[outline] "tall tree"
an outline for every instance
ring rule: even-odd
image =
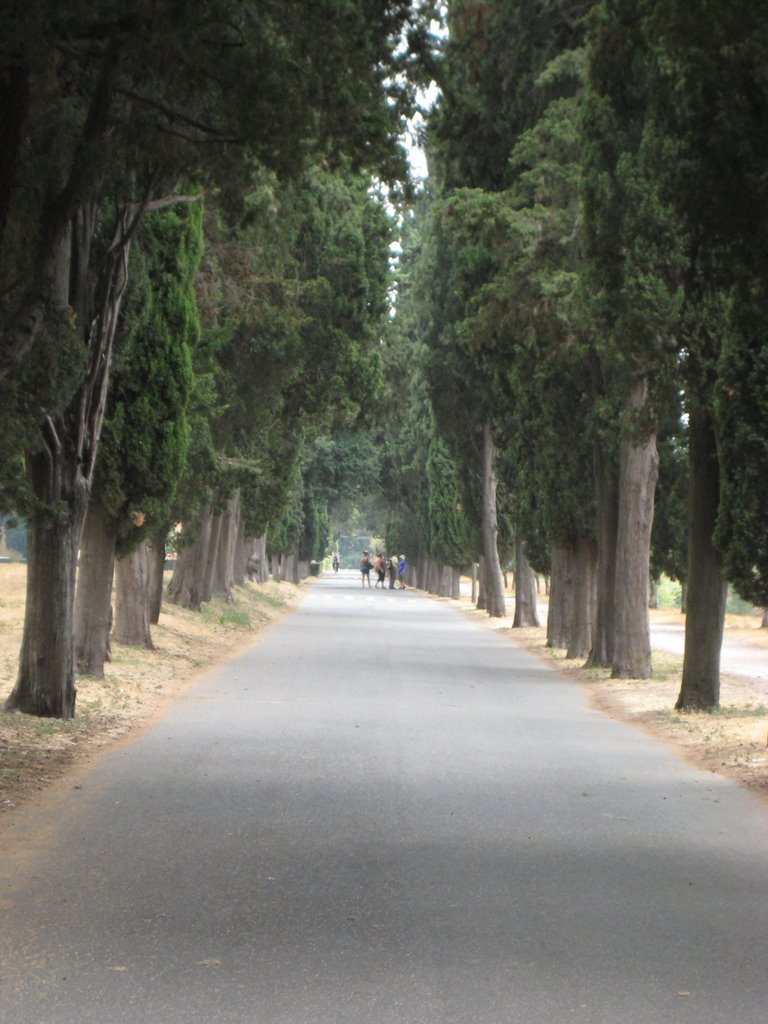
[[[98,460],[82,542],[75,608],[75,649],[79,671],[101,676],[107,648],[114,558],[128,559],[146,536],[166,539],[177,485],[185,466],[189,437],[187,414],[192,388],[192,352],[200,331],[193,286],[202,248],[202,210],[195,205],[150,214],[140,227],[132,255],[131,279],[108,400]],[[122,637],[142,635],[144,644],[149,642],[148,609],[143,608],[144,600],[132,598],[129,565],[143,563],[132,559],[122,563],[118,606],[130,595],[130,606],[145,624],[142,628],[133,627],[119,606],[116,614]]]
[[[724,611],[726,563],[741,548],[741,565],[760,563],[760,526],[757,522],[751,538],[734,526],[740,514],[724,507],[725,494],[737,494],[744,451],[735,423],[756,417],[758,428],[765,382],[759,355],[764,343],[755,325],[765,319],[765,248],[753,214],[766,203],[764,126],[768,99],[763,72],[768,24],[762,8],[745,2],[723,5],[648,2],[638,6],[616,1],[599,5],[595,28],[595,92],[605,99],[614,98],[613,112],[631,112],[635,140],[616,164],[629,186],[623,194],[631,201],[636,219],[644,218],[642,259],[651,253],[657,271],[659,308],[664,310],[664,295],[675,293],[679,313],[675,319],[676,362],[671,373],[660,360],[656,372],[677,381],[684,392],[688,420],[689,476],[688,602],[683,680],[677,706],[684,709],[714,707],[719,701],[719,661]],[[610,194],[598,176],[594,196],[608,212]],[[607,122],[604,137],[612,148],[621,134]],[[646,291],[652,279],[647,273],[637,279]],[[592,111],[598,118],[611,108],[598,104]],[[648,238],[648,225],[656,225],[655,237]],[[739,450],[739,464],[730,457]]]
[[[156,197],[174,192],[179,180],[220,180],[233,188],[256,162],[283,172],[298,168],[312,150],[334,160],[343,151],[353,160],[395,178],[403,169],[402,153],[394,143],[409,101],[410,83],[399,73],[423,38],[413,6],[404,0],[370,0],[351,6],[338,0],[252,4],[239,0],[210,0],[202,17],[199,5],[183,3],[170,12],[151,1],[113,4],[107,12],[89,5],[15,4],[0,62],[0,84],[11,114],[0,123],[4,193],[0,213],[0,328],[4,422],[24,454],[29,509],[30,551],[27,610],[18,677],[8,706],[40,715],[72,716],[75,702],[71,621],[76,557],[100,436],[115,328],[126,284],[128,250],[140,218]],[[47,390],[39,372],[47,365],[54,387]]]

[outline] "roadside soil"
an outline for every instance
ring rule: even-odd
[[[663,741],[674,745],[688,761],[703,769],[730,777],[764,798],[768,798],[768,695],[744,677],[721,675],[721,707],[711,712],[676,712],[674,706],[681,686],[682,656],[658,650],[653,651],[653,677],[649,680],[612,680],[608,669],[583,669],[583,661],[567,661],[564,651],[546,647],[546,626],[513,629],[514,597],[508,593],[510,617],[490,620],[485,612],[478,612],[466,596],[454,601],[466,614],[548,661],[583,687],[593,708],[608,716],[634,725]],[[761,615],[726,615],[725,637],[754,645],[768,657],[768,630],[761,628]],[[652,623],[679,625],[685,620],[679,611],[667,609],[650,611]]]
[[[201,672],[253,642],[266,626],[299,600],[301,589],[291,584],[271,582],[261,585],[250,582],[237,588],[233,604],[215,600],[198,613],[164,604],[159,625],[152,628],[154,651],[112,644],[112,660],[106,667],[104,680],[78,675],[76,713],[72,720],[41,719],[19,713],[0,712],[0,819],[33,801],[35,797],[134,730],[147,725],[171,700],[193,684]],[[22,632],[27,568],[21,564],[0,564],[0,707],[15,681]]]

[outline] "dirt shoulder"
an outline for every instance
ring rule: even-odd
[[[609,670],[584,670],[582,661],[566,661],[564,651],[547,648],[545,627],[513,629],[511,617],[495,620],[476,610],[467,598],[451,601],[471,617],[549,662],[584,688],[591,706],[602,713],[641,728],[648,733],[676,747],[683,757],[700,768],[730,777],[764,798],[768,798],[768,697],[745,678],[725,675],[721,676],[721,707],[714,712],[682,713],[674,711],[682,676],[682,656],[658,650],[653,651],[653,678],[649,680],[611,680]],[[768,657],[768,630],[761,630],[759,617],[728,615],[726,623],[726,636],[754,646]],[[680,612],[652,611],[651,616],[656,622],[680,625]]]
[[[237,588],[233,604],[215,600],[198,614],[171,605],[163,607],[160,624],[151,630],[156,650],[150,651],[113,644],[112,661],[107,665],[104,680],[78,676],[76,715],[71,721],[40,719],[18,713],[0,712],[0,817],[16,812],[67,775],[85,766],[91,759],[156,718],[176,695],[191,686],[203,671],[254,642],[262,630],[300,600],[301,588],[287,583],[269,583],[262,585],[249,583]],[[14,684],[23,623],[26,573],[24,565],[0,563],[0,703]]]

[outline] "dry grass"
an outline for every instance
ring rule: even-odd
[[[17,713],[0,712],[0,814],[20,807],[72,769],[153,718],[177,693],[189,686],[203,669],[226,657],[253,640],[260,630],[298,600],[299,589],[288,583],[270,583],[263,585],[250,584],[237,589],[234,605],[215,601],[199,614],[169,605],[164,607],[159,626],[153,627],[154,652],[113,644],[113,658],[103,680],[78,676],[76,717],[70,721],[35,718]],[[0,701],[10,691],[14,683],[22,631],[25,596],[26,567],[18,564],[0,564]]]

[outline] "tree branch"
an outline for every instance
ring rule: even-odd
[[[123,86],[115,88],[117,93],[144,106],[157,111],[162,114],[172,122],[178,121],[202,132],[206,135],[213,136],[224,141],[223,134],[219,129],[199,121],[159,101],[140,94]]]

